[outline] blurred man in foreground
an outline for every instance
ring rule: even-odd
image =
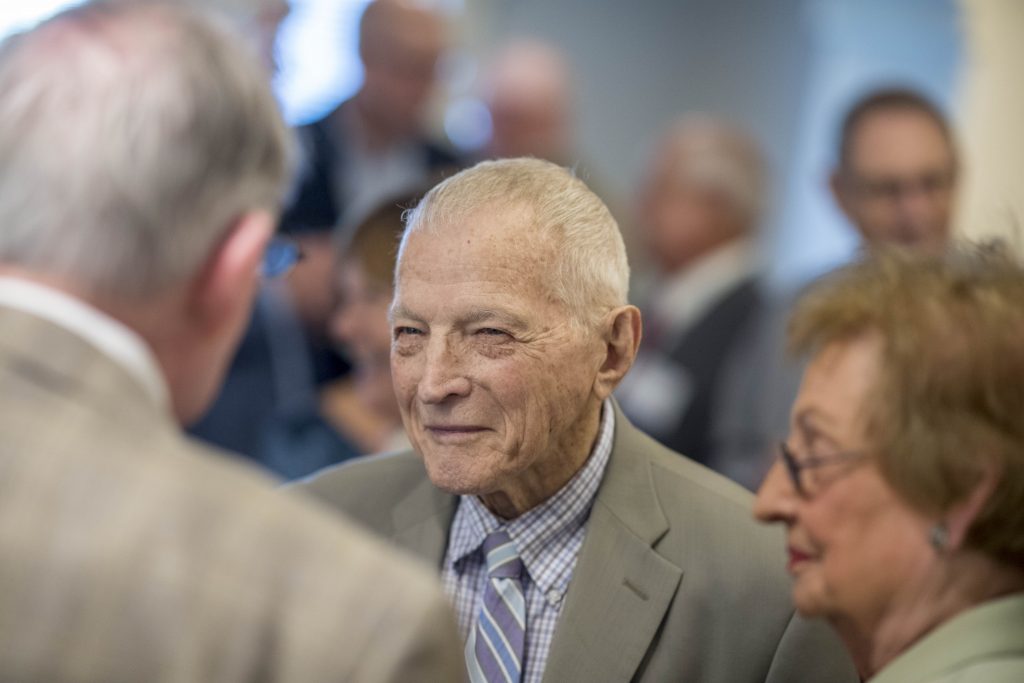
[[[453,680],[460,672],[444,600],[428,578],[349,526],[272,489],[269,482],[185,439],[178,426],[199,415],[215,391],[250,309],[287,171],[287,134],[262,71],[223,31],[183,9],[167,5],[99,2],[72,9],[0,46],[0,372],[0,678],[13,681],[201,682]]]
[[[850,108],[841,124],[837,166],[831,178],[831,187],[837,203],[868,245],[883,244],[912,246],[931,251],[941,251],[951,236],[951,223],[958,178],[958,159],[950,126],[940,110],[920,94],[905,89],[887,89],[869,93]]]
[[[640,313],[627,303],[628,263],[618,227],[603,203],[568,171],[543,160],[518,159],[484,162],[434,187],[414,210],[401,243],[392,311],[392,372],[403,420],[414,449],[331,469],[306,483],[306,489],[439,567],[467,640],[466,661],[472,681],[645,681],[738,682],[855,680],[838,643],[793,616],[782,569],[769,569],[778,539],[757,529],[749,518],[750,496],[734,484],[660,446],[630,425],[610,396],[632,364],[640,338]]]

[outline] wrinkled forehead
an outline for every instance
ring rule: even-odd
[[[474,273],[502,274],[521,283],[551,281],[557,266],[557,246],[552,238],[538,229],[531,210],[526,207],[501,203],[490,203],[462,212],[456,211],[448,215],[426,214],[413,224],[403,240],[397,268],[399,283],[403,277],[420,279],[445,280],[447,275],[461,279]]]

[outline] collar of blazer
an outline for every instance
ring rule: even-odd
[[[597,681],[630,680],[646,653],[679,585],[684,570],[660,555],[654,547],[670,527],[660,504],[649,459],[642,454],[650,448],[646,437],[633,427],[614,402],[616,430],[612,454],[592,509],[585,538],[552,643],[544,675],[546,681],[580,680]],[[393,508],[394,540],[439,567],[442,563],[458,497],[439,491],[426,478]],[[609,628],[608,615],[613,613],[623,628]]]
[[[5,374],[10,374],[51,394],[72,401],[88,410],[117,420],[119,425],[130,425],[134,429],[145,430],[178,431],[170,414],[162,408],[129,371],[78,335],[56,324],[26,312],[0,306],[0,328],[5,331],[0,345],[0,353],[4,358]]]

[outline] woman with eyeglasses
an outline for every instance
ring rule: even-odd
[[[1024,682],[1024,270],[1002,248],[960,248],[941,257],[892,252],[876,255],[839,271],[815,286],[800,302],[789,327],[793,347],[811,358],[793,408],[790,433],[758,494],[755,513],[761,521],[784,524],[794,601],[801,614],[826,618],[843,638],[865,679],[875,683]]]

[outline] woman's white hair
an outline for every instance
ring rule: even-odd
[[[0,46],[0,226],[0,261],[57,276],[94,295],[139,299],[184,282],[196,273],[238,216],[256,208],[277,209],[289,170],[289,133],[282,120],[265,72],[228,30],[179,6],[145,3],[93,2],[62,13],[27,33],[11,37]]]
[[[581,181],[568,170],[550,162],[532,158],[519,158],[482,162],[447,179],[432,189],[409,215],[402,249],[410,233],[457,222],[485,206],[522,210],[530,223],[522,229],[532,228],[553,241],[559,257],[551,283],[552,294],[566,306],[574,321],[585,326],[593,326],[610,309],[628,303],[629,268],[624,244],[617,223],[603,202]]]

